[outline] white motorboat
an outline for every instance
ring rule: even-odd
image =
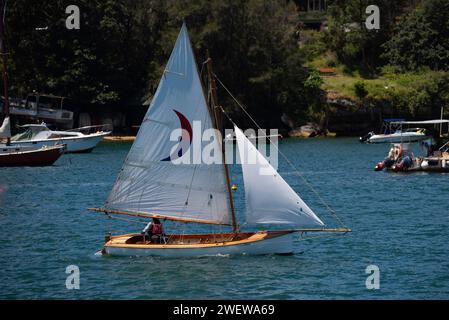
[[[360,142],[375,143],[409,143],[422,141],[431,138],[439,128],[440,134],[442,126],[449,123],[449,120],[440,118],[442,119],[419,121],[405,121],[397,119],[385,119],[382,127],[384,134],[375,134],[373,131],[360,138]],[[419,127],[404,129],[403,126],[418,125]],[[423,126],[432,126],[435,127],[428,132]]]
[[[86,134],[76,130],[79,130],[95,128],[95,126],[75,129],[68,131],[55,131],[51,130],[44,123],[40,124],[27,124],[20,127],[27,129],[24,132],[17,134],[11,138],[11,144],[14,146],[19,146],[23,147],[28,146],[38,147],[62,144],[66,146],[66,153],[72,153],[91,152],[103,138],[111,133],[111,131],[104,131],[100,130],[93,133]]]
[[[366,142],[371,143],[388,143],[415,142],[423,140],[429,138],[426,134],[426,130],[422,128],[413,128],[401,131],[403,130],[398,130],[391,134],[372,134],[367,138]]]
[[[412,172],[417,171],[440,172],[449,172],[449,143],[447,139],[449,136],[449,120],[443,119],[437,120],[415,121],[406,122],[407,124],[432,125],[439,128],[438,136],[435,131],[433,137],[426,140],[419,141],[419,143],[409,143],[405,141],[398,143],[393,143],[387,156],[375,166],[375,171],[381,171],[385,169],[397,172]],[[443,125],[447,125],[447,131],[443,133]]]

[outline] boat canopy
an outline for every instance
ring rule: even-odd
[[[45,123],[40,123],[42,124],[28,124],[20,125],[17,127],[26,128],[44,128],[48,129]]]
[[[438,119],[434,120],[416,121],[404,121],[390,122],[394,124],[399,124],[403,125],[404,124],[416,125],[435,124],[440,124],[449,123],[449,120],[445,119]]]

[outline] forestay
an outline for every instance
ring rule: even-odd
[[[290,186],[286,182],[257,149],[246,137],[240,129],[235,126],[236,136],[243,174],[246,200],[246,210],[247,222],[251,224],[255,223],[264,224],[286,224],[302,226],[303,225],[324,225],[323,223]]]
[[[228,224],[230,215],[229,198],[222,164],[205,164],[201,161],[194,162],[199,164],[175,164],[176,161],[201,159],[201,151],[206,144],[210,145],[211,142],[201,142],[201,136],[204,130],[213,128],[197,69],[186,27],[183,25],[157,90],[141,125],[139,132],[105,205],[106,209],[148,213],[168,217],[222,224]],[[176,128],[183,133],[176,136],[174,142],[170,137]],[[201,125],[201,130],[193,130],[195,122]],[[201,148],[193,147],[192,142],[200,144]],[[221,151],[221,147],[217,145],[214,150]],[[219,140],[215,135],[215,143],[220,144]],[[214,156],[222,161],[221,154]]]

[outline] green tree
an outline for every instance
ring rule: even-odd
[[[298,51],[296,35],[298,19],[294,3],[281,0],[188,0],[77,0],[81,13],[80,30],[69,30],[65,28],[65,8],[73,2],[66,0],[43,0],[37,6],[33,0],[17,0],[9,4],[6,22],[11,51],[10,57],[12,94],[23,96],[33,90],[67,96],[75,99],[80,105],[122,108],[132,101],[140,101],[143,96],[151,96],[159,81],[183,20],[187,23],[197,59],[199,70],[203,69],[205,50],[209,49],[214,62],[215,72],[229,88],[248,108],[263,126],[278,126],[280,117],[283,111],[295,116],[305,115],[307,109],[304,94],[304,83],[308,73],[302,66],[302,59]],[[242,114],[221,88],[219,92],[223,106],[237,119],[243,120]]]
[[[304,84],[305,90],[305,96],[309,107],[309,111],[312,116],[316,114],[321,114],[323,111],[322,97],[324,93],[321,87],[324,82],[320,75],[318,71],[314,70],[309,75]]]
[[[416,70],[425,66],[435,70],[449,70],[449,2],[444,0],[424,0],[421,5],[398,23],[395,34],[384,46],[386,52],[384,56],[387,61],[391,64],[402,68],[402,70]]]
[[[146,77],[152,70],[147,61],[151,61],[152,49],[152,23],[158,23],[149,9],[153,3],[141,0],[131,2],[123,0],[115,1],[95,1],[81,0],[77,2],[81,13],[81,25],[79,30],[69,30],[65,28],[65,8],[72,2],[68,1],[42,1],[38,7],[33,0],[19,0],[12,3],[8,8],[6,21],[11,51],[11,72],[13,88],[18,95],[25,95],[33,90],[52,93],[71,97],[82,103],[117,105],[146,88]]]
[[[214,61],[215,72],[234,94],[248,109],[261,125],[267,127],[279,125],[281,113],[286,112],[296,117],[306,112],[303,84],[308,74],[302,66],[302,60],[298,52],[296,33],[298,19],[293,2],[266,0],[208,1],[204,0],[186,1],[173,0],[167,2],[167,11],[170,18],[162,32],[168,40],[162,41],[165,45],[165,57],[168,55],[183,19],[187,23],[199,64],[204,60],[205,52],[208,48]],[[236,107],[234,102],[219,88],[220,101],[227,111],[244,125],[251,125]]]
[[[354,91],[356,95],[361,102],[363,102],[363,100],[368,94],[368,89],[367,91],[365,82],[361,81],[357,81],[354,85]]]
[[[325,34],[325,42],[330,50],[336,53],[340,61],[345,64],[351,69],[358,68],[369,74],[374,74],[377,67],[381,66],[384,62],[381,56],[383,52],[382,46],[391,36],[396,17],[402,13],[408,0],[399,0],[395,1],[385,0],[330,0],[328,4],[328,28]],[[365,11],[369,5],[377,5],[380,10],[380,30],[368,30],[364,24],[368,16]]]

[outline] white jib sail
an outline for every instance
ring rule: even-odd
[[[11,137],[10,124],[10,119],[9,117],[5,117],[3,121],[2,125],[0,128],[0,138],[9,138]]]
[[[246,200],[246,212],[247,222],[251,224],[257,223],[262,224],[279,224],[302,225],[324,225],[324,224],[270,164],[251,142],[250,142],[239,128],[235,126],[236,136],[243,174]]]
[[[216,164],[206,164],[202,161],[197,161],[192,164],[175,164],[176,161],[197,159],[206,144],[210,146],[211,142],[203,142],[201,136],[204,130],[214,128],[208,110],[188,35],[186,26],[183,25],[157,90],[142,123],[137,136],[105,205],[107,209],[123,210],[130,212],[141,212],[170,217],[224,224],[229,223],[230,213],[229,197],[226,184],[219,138],[215,137],[216,150],[221,152],[214,157],[220,161]],[[173,138],[173,133],[176,129],[183,132]],[[193,147],[196,142],[201,148]],[[200,123],[201,130],[195,130]]]

